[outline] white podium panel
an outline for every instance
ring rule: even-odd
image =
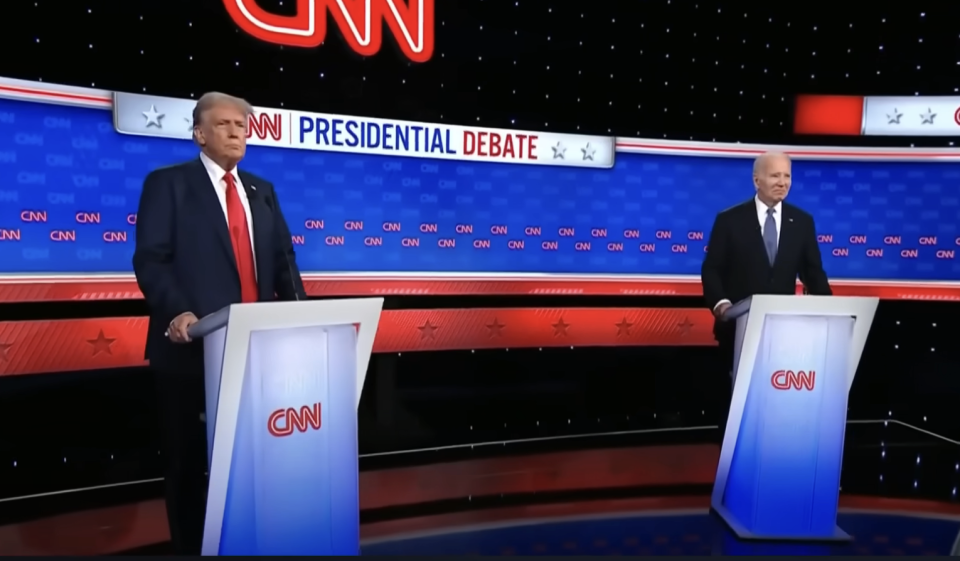
[[[357,432],[356,412],[382,306],[382,298],[236,305],[205,318],[190,331],[193,337],[204,337],[210,477],[203,548],[203,555],[357,555],[359,551],[359,512]]]
[[[734,391],[711,504],[739,537],[757,539],[826,540],[847,539],[847,535],[836,527],[839,486],[848,395],[878,302],[877,298],[853,298],[802,296],[756,296],[731,308],[730,315],[737,316]]]

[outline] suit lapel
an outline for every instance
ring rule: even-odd
[[[201,206],[202,212],[208,219],[223,249],[227,252],[228,260],[239,278],[239,273],[236,267],[236,259],[230,238],[228,225],[222,207],[215,191],[215,186],[211,183],[211,179],[201,161],[197,159],[190,168],[188,181]]]
[[[762,257],[762,261],[769,266],[769,259],[763,237],[762,229],[757,215],[756,202],[751,198],[743,207],[743,211],[744,215],[743,219],[745,224],[749,225],[749,236],[756,252]]]
[[[791,209],[784,204],[782,207],[782,212],[780,232],[777,255],[774,265],[775,268],[784,259],[783,254],[790,254],[797,239],[797,225],[794,220],[795,216]]]
[[[272,247],[270,236],[272,229],[272,216],[264,198],[267,194],[259,192],[257,184],[250,175],[238,170],[251,212],[254,246],[258,279],[262,279],[272,276],[272,272],[265,270],[264,264],[269,261],[264,258],[271,253]]]

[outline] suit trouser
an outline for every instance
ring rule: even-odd
[[[203,372],[162,372],[157,372],[160,397],[161,429],[161,456],[164,461],[167,517],[172,541],[176,553],[180,555],[199,555],[201,551],[206,502],[207,480],[207,454],[206,429],[200,415],[205,411]]]
[[[735,333],[733,329],[722,329],[715,334],[719,345],[720,359],[717,370],[717,402],[719,406],[719,441],[722,445],[729,414],[730,403],[732,398],[733,381],[732,374],[734,359],[734,351]]]

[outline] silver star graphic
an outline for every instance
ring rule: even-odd
[[[892,114],[888,114],[886,115],[888,119],[888,124],[900,124],[900,120],[904,114],[901,113],[895,108]]]
[[[566,147],[563,147],[560,142],[556,142],[558,143],[550,148],[553,150],[553,159],[565,159]]]
[[[194,128],[192,120],[189,118],[185,117],[183,121],[187,123],[187,132],[192,133],[193,133]]]
[[[928,108],[927,114],[921,114],[920,116],[922,120],[921,124],[934,124],[934,118],[938,115],[935,113],[933,113],[931,108]]]
[[[142,112],[144,116],[147,120],[146,127],[155,126],[158,128],[162,128],[162,125],[160,121],[165,115],[157,111],[155,105],[152,104],[149,111]]]
[[[586,146],[580,150],[583,154],[583,160],[594,160],[594,156],[596,151],[596,149],[592,147],[589,141]]]

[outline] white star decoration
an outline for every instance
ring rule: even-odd
[[[145,127],[148,128],[152,126],[156,126],[158,128],[162,128],[162,125],[160,121],[165,115],[157,111],[155,105],[152,104],[149,111],[142,112],[144,116],[147,120]]]
[[[895,108],[892,114],[888,114],[886,115],[888,119],[888,124],[895,124],[900,125],[900,120],[903,115]]]
[[[562,146],[561,142],[556,142],[558,143],[550,148],[553,150],[553,159],[565,159],[566,148]]]
[[[585,147],[580,150],[583,154],[583,160],[594,160],[594,156],[596,152],[596,149],[592,147],[590,143],[588,142]]]
[[[934,118],[938,115],[935,113],[933,113],[931,108],[928,108],[927,114],[921,114],[920,116],[922,120],[921,124],[934,124]]]

